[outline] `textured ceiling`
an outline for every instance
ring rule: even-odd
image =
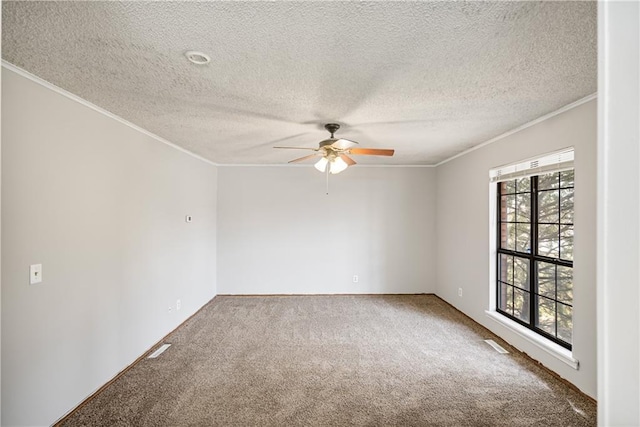
[[[390,164],[433,164],[597,91],[596,2],[144,2],[2,2],[2,7],[2,58],[203,157],[219,163],[253,164],[280,163],[307,153],[272,149],[272,145],[300,145],[313,147],[328,136],[320,125],[332,120],[344,125],[338,135],[358,141],[365,147],[397,149],[395,158],[357,157],[359,163]],[[201,50],[213,58],[208,66],[193,65],[183,56],[186,50]]]

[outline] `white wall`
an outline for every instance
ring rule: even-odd
[[[0,119],[0,188],[1,186],[1,139],[1,132],[2,124]],[[2,352],[1,349],[1,314],[0,317],[0,367],[2,366],[1,357]],[[2,406],[1,389],[0,385],[0,423],[1,425],[2,413]],[[1,95],[2,79],[2,73],[0,73],[0,95]],[[0,97],[0,117],[2,117],[2,107],[1,96]],[[1,232],[2,228],[0,226],[0,260],[1,258]],[[0,34],[2,34],[2,21],[0,18]],[[1,196],[0,198],[0,224],[1,222]],[[1,288],[1,265],[0,261],[0,290]],[[2,380],[1,369],[0,370],[0,384],[2,384]],[[1,46],[1,36],[0,39],[0,52],[2,51]],[[1,291],[0,293],[0,308],[1,306]]]
[[[600,99],[598,152],[599,166],[598,191],[598,369],[598,413],[600,426],[640,426],[640,171],[640,2],[599,2],[599,95]]]
[[[216,245],[216,167],[179,151],[109,117],[4,68],[2,80],[2,425],[50,425],[134,360],[215,295]],[[29,264],[43,264],[43,283],[29,286]],[[194,216],[194,223],[185,224],[185,214]],[[182,299],[182,309],[176,313],[176,298]]]
[[[2,164],[2,420],[4,425],[37,425],[50,424],[104,383],[217,293],[223,294],[330,293],[411,293],[434,292],[595,397],[596,392],[595,271],[596,105],[593,101],[435,168],[388,168],[356,167],[330,179],[330,195],[325,195],[325,178],[311,167],[216,167],[184,154],[112,119],[3,69]],[[485,317],[489,301],[489,190],[487,172],[491,168],[568,146],[576,146],[576,213],[574,355],[581,362],[578,372]],[[28,286],[28,264],[44,263],[44,283]],[[185,214],[195,215],[193,224],[184,224]],[[182,311],[175,312],[175,299],[182,299]],[[464,287],[464,298],[457,297],[457,287]],[[356,273],[360,283],[351,282]]]
[[[596,131],[597,108],[594,100],[558,115],[441,165],[437,169],[437,227],[438,231],[437,272],[437,294],[480,323],[561,375],[592,397],[596,397],[596,232]],[[490,263],[496,262],[490,254],[490,203],[495,203],[489,196],[488,171],[492,168],[568,147],[575,146],[575,186],[574,313],[573,357],[580,361],[580,369],[576,370],[489,318],[485,314],[491,298],[489,275]],[[463,297],[458,297],[457,289],[463,287]]]
[[[338,175],[330,177],[330,193],[325,195],[325,176],[309,165],[304,167],[220,167],[218,201],[218,293],[223,294],[302,294],[325,293],[426,293],[435,291],[435,172],[434,168],[352,167]],[[353,275],[359,275],[359,283],[352,283]]]

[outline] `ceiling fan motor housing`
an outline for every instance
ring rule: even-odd
[[[333,138],[329,138],[331,139],[327,139],[320,142],[319,145],[320,148],[324,147],[333,148],[331,147],[330,147],[334,142],[338,140],[339,139]]]

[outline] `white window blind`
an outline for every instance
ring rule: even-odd
[[[553,172],[557,172],[574,168],[574,149],[572,147],[559,151],[516,163],[503,166],[489,170],[490,182],[499,182],[524,177]]]

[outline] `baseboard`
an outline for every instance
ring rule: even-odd
[[[133,362],[117,374],[110,380],[94,392],[52,425],[58,427],[76,412],[83,407],[110,385],[117,380],[147,356],[170,335],[201,311],[218,296],[249,297],[284,297],[315,296],[375,296],[396,295],[400,296],[405,295],[409,296],[414,295],[429,295],[435,297],[472,322],[487,333],[491,338],[497,340],[501,346],[507,348],[510,352],[519,353],[529,360],[533,362],[546,372],[582,396],[597,405],[597,400],[586,394],[576,386],[524,352],[520,350],[451,304],[434,293],[402,293],[400,294],[379,293],[375,294],[238,294],[219,294],[215,296],[194,313],[177,326],[152,346]]]
[[[60,427],[64,422],[98,395],[109,386],[116,381],[138,363],[144,359],[170,335],[183,325],[194,317],[216,298],[217,295],[204,304],[195,312],[178,325],[154,344],[140,356],[118,373],[112,378],[82,401],[76,406],[70,410],[59,419],[51,426],[55,427]]]
[[[376,296],[399,295],[397,296],[406,295],[432,295],[436,296],[435,293],[428,292],[426,293],[298,293],[266,294],[218,294],[217,296],[249,297],[271,297],[302,296]]]
[[[508,347],[509,350],[514,353],[518,353],[524,356],[524,357],[537,365],[569,388],[577,392],[583,397],[597,405],[597,400],[585,393],[572,383],[564,378],[554,371],[550,369],[540,362],[530,356],[525,352],[519,349],[501,337],[497,335],[492,331],[469,316],[447,301],[435,294],[432,294],[437,298],[485,331],[492,337],[494,337],[501,341],[500,345],[504,347]]]

